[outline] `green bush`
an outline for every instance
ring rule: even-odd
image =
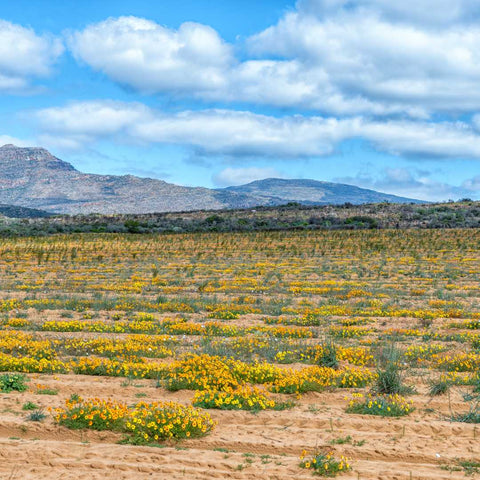
[[[318,364],[321,366],[337,369],[339,364],[337,356],[337,350],[336,345],[331,341],[322,343],[322,352],[318,360]]]
[[[373,391],[378,394],[386,395],[397,394],[406,394],[413,393],[414,389],[411,387],[404,385],[403,378],[403,373],[400,367],[400,361],[402,357],[400,351],[393,345],[381,351],[380,359],[384,364],[383,368],[377,368],[377,379],[373,387]]]
[[[3,393],[8,393],[12,391],[17,391],[21,392],[27,389],[26,383],[27,379],[26,379],[25,375],[14,373],[8,373],[0,376],[0,391]]]

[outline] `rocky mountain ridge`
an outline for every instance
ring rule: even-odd
[[[70,164],[54,156],[45,149],[17,147],[11,144],[0,147],[0,203],[43,210],[52,213],[76,214],[99,213],[141,213],[187,211],[206,209],[211,210],[238,208],[247,208],[259,205],[279,205],[291,201],[312,205],[350,202],[355,204],[388,201],[394,203],[417,202],[413,200],[351,186],[308,180],[267,179],[241,186],[216,189],[180,186],[160,180],[127,175],[120,176],[91,174],[80,172]],[[339,195],[334,195],[336,187]]]

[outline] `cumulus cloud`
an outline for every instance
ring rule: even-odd
[[[396,155],[409,155],[422,157],[454,158],[458,157],[465,158],[480,158],[480,136],[467,124],[460,122],[453,123],[449,122],[436,123],[405,121],[392,121],[382,122],[362,122],[358,129],[358,135],[372,142],[377,149]]]
[[[12,93],[24,91],[30,87],[30,79],[37,77],[44,77],[50,74],[53,65],[64,49],[60,40],[47,35],[39,36],[31,29],[0,19],[0,92]]]
[[[358,116],[344,119],[300,116],[275,117],[244,111],[220,110],[187,111],[176,113],[168,113],[152,109],[139,103],[100,101],[70,103],[63,107],[48,108],[32,113],[43,135],[79,147],[84,143],[112,137],[127,141],[148,144],[170,144],[188,146],[201,154],[216,155],[286,158],[317,157],[331,154],[343,140],[358,138],[365,138],[375,149],[398,155],[410,155],[445,158],[456,157],[480,159],[480,135],[467,124],[456,122],[433,123],[407,120],[376,121]]]
[[[68,40],[69,47],[78,60],[103,73],[116,82],[144,93],[170,93],[208,101],[231,102],[240,102],[291,108],[298,108],[342,114],[370,113],[375,115],[404,114],[426,117],[424,107],[415,105],[406,106],[394,101],[388,103],[369,98],[361,93],[345,93],[330,79],[331,74],[320,64],[309,64],[300,58],[279,59],[257,58],[240,61],[233,54],[234,48],[222,40],[216,31],[205,25],[190,22],[182,24],[177,31],[167,28],[147,19],[135,17],[118,17],[87,26],[84,30],[71,33]]]
[[[228,167],[212,177],[215,184],[222,187],[240,185],[267,178],[284,178],[284,175],[274,168],[268,167],[256,167],[236,168]]]
[[[224,73],[232,61],[231,47],[222,40],[216,31],[208,26],[191,22],[183,23],[178,30],[173,30],[146,19],[131,16],[129,17],[110,18],[102,22],[88,26],[83,31],[73,32],[69,37],[69,46],[76,57],[96,70],[103,72],[118,83],[149,93],[162,91],[195,93],[201,91],[221,88],[225,81]]]
[[[167,113],[151,109],[142,104],[123,102],[100,101],[70,103],[63,107],[48,108],[37,111],[32,114],[43,135],[51,143],[56,138],[66,146],[81,147],[83,143],[90,143],[103,138],[114,138],[149,144],[161,143],[189,146],[201,153],[221,155],[279,157],[297,157],[326,155],[332,151],[333,143],[342,139],[341,124],[335,119],[314,118],[310,119],[298,116],[279,118],[247,112],[227,110],[186,111],[178,113]]]
[[[233,46],[225,42],[214,29],[205,25],[189,22],[173,30],[146,19],[135,17],[111,18],[71,34],[68,42],[75,57],[119,83],[146,93],[175,93],[209,101],[254,103],[279,107],[308,109],[338,115],[405,115],[418,118],[426,118],[436,112],[474,112],[480,108],[480,27],[470,19],[480,16],[480,4],[471,0],[406,0],[402,2],[382,0],[301,0],[296,9],[287,13],[274,25],[248,39],[247,44],[250,57],[242,61],[235,57]]]
[[[342,139],[344,129],[342,123],[334,119],[313,118],[309,119],[299,116],[280,118],[246,112],[226,110],[210,110],[206,111],[188,111],[175,114],[160,114],[145,122],[133,124],[130,133],[133,137],[150,143],[156,142],[189,145],[201,153],[218,155],[280,157],[303,157],[327,155],[333,151],[334,143]]]
[[[260,56],[276,56],[287,60],[294,59],[302,64],[304,71],[309,72],[316,68],[322,68],[331,85],[347,99],[358,97],[375,104],[383,105],[386,111],[394,106],[403,105],[405,113],[416,106],[426,115],[436,112],[457,112],[474,111],[480,108],[480,93],[477,86],[480,80],[480,29],[477,23],[459,23],[465,12],[480,11],[480,6],[474,7],[472,3],[457,1],[458,13],[454,15],[449,11],[447,24],[440,29],[430,29],[426,22],[442,11],[437,2],[423,0],[402,2],[390,2],[377,0],[353,2],[324,0],[300,2],[298,10],[286,14],[277,24],[250,38],[249,43],[251,51]],[[410,23],[407,13],[418,12],[419,17],[425,16],[425,23]]]
[[[194,102],[191,110],[177,112],[156,110],[141,103],[100,100],[77,102],[29,113],[41,143],[63,149],[81,150],[100,140],[146,144],[182,145],[201,156],[268,158],[311,158],[331,155],[346,140],[362,138],[374,149],[394,155],[422,158],[453,158],[480,159],[480,8],[480,2],[472,0],[298,0],[294,9],[287,12],[272,26],[247,39],[245,43],[229,44],[211,27],[187,21],[174,30],[151,20],[131,16],[108,19],[65,34],[68,47],[77,60],[121,85],[143,94],[166,94],[170,100],[180,97]],[[0,20],[0,92],[28,92],[38,79],[48,76],[63,50],[62,42],[50,35],[39,35],[31,29]],[[472,177],[457,187],[433,180],[430,176],[401,169],[387,169],[379,176],[348,177],[373,188],[421,198],[435,199],[473,195],[480,190],[480,176]],[[273,168],[225,168],[213,178],[218,185],[242,183],[267,176],[280,176]],[[253,104],[257,113],[266,105],[271,115],[248,112]],[[229,103],[240,109],[210,108]]]
[[[412,117],[425,118],[429,115],[423,107],[414,105],[407,106],[393,102],[387,105],[382,101],[370,99],[360,94],[345,95],[338,87],[331,82],[328,72],[320,65],[306,64],[296,59],[286,60],[257,60],[244,61],[225,73],[225,82],[222,88],[203,93],[201,98],[211,100],[250,103],[285,108],[311,110],[331,113],[337,115],[350,115],[366,113],[382,116],[408,113]]]
[[[65,149],[72,149],[85,148],[88,144],[103,138],[116,137],[123,135],[129,136],[128,131],[136,121],[147,122],[152,116],[150,109],[142,104],[134,102],[127,103],[105,100],[107,101],[73,102],[63,107],[52,107],[28,114],[40,125],[43,133],[39,137],[45,144],[52,145]]]

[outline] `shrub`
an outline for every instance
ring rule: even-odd
[[[333,452],[326,453],[318,452],[305,458],[308,452],[303,452],[301,459],[300,468],[313,469],[315,474],[327,477],[334,477],[339,473],[346,472],[351,469],[348,458],[342,456],[339,460],[334,457]]]
[[[347,413],[365,414],[372,415],[376,415],[388,417],[398,417],[407,415],[414,410],[412,403],[408,401],[403,397],[397,394],[383,395],[367,395],[366,397],[362,394],[353,394],[353,397],[350,401],[346,410]]]
[[[446,394],[449,390],[451,386],[451,382],[445,379],[442,378],[438,380],[430,382],[429,395],[433,397],[434,396],[438,396]]]
[[[464,400],[469,403],[469,408],[467,412],[458,414],[452,414],[450,419],[456,422],[471,423],[476,424],[480,423],[480,394],[476,394],[475,390],[473,394],[468,394],[468,393],[464,395]]]
[[[172,438],[179,439],[198,437],[204,436],[212,430],[215,424],[208,413],[204,412],[192,407],[188,407],[171,402],[149,404],[141,402],[129,413],[128,419],[125,425],[125,430],[131,434],[130,443],[139,444],[143,444]]]
[[[57,409],[55,419],[58,423],[72,429],[80,429],[87,428],[95,430],[121,430],[125,419],[129,412],[128,407],[124,404],[119,402],[107,400],[95,399],[84,400],[80,397],[77,399],[67,400],[65,409]]]
[[[203,390],[223,390],[237,387],[239,384],[239,378],[222,358],[216,356],[202,355],[193,355],[173,365],[173,369],[169,372],[165,381],[165,388],[171,391],[177,391],[182,389]]]
[[[321,352],[318,358],[318,363],[320,366],[332,368],[337,369],[339,364],[337,354],[337,350],[336,346],[334,342],[330,341],[331,342],[324,342],[322,346]]]
[[[21,392],[26,391],[27,387],[25,383],[27,380],[25,375],[13,373],[8,373],[0,376],[0,391],[4,393],[8,393],[12,391],[17,391]]]
[[[28,415],[27,420],[36,422],[40,422],[42,421],[46,418],[46,414],[42,411],[44,410],[35,410]]]
[[[268,409],[285,409],[294,405],[291,403],[277,403],[255,387],[241,387],[227,391],[205,391],[197,392],[193,401],[194,406],[205,408],[209,408],[227,410],[245,410],[256,411]]]
[[[385,367],[377,369],[377,377],[373,387],[373,391],[378,394],[406,394],[411,393],[415,390],[411,387],[404,385],[403,380],[403,374],[400,365],[401,354],[393,345],[382,352],[381,355],[385,362]]]
[[[157,403],[149,403],[141,402],[132,407],[120,402],[95,398],[86,400],[77,396],[66,401],[66,407],[55,409],[55,420],[60,424],[72,429],[79,429],[110,430],[128,433],[125,442],[135,444],[146,444],[167,439],[179,439],[204,436],[213,429],[214,423],[209,414],[193,407],[187,407],[173,402]]]

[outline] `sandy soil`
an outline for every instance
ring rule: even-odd
[[[152,381],[140,380],[128,383],[124,379],[73,375],[44,376],[31,375],[29,392],[0,394],[0,479],[34,480],[43,479],[164,479],[171,478],[294,479],[312,478],[311,472],[299,468],[299,456],[303,449],[333,451],[339,455],[346,455],[352,459],[353,471],[341,478],[380,479],[441,479],[464,478],[464,472],[452,472],[439,468],[443,464],[452,464],[456,458],[472,458],[479,453],[479,438],[474,425],[443,421],[440,415],[449,413],[447,398],[433,400],[421,394],[413,396],[417,410],[407,418],[396,419],[348,414],[344,412],[346,391],[307,394],[302,397],[294,409],[286,412],[266,411],[255,414],[246,412],[210,411],[219,424],[212,434],[203,439],[167,445],[161,448],[118,445],[121,436],[110,432],[73,431],[57,426],[48,416],[41,424],[26,420],[28,413],[20,410],[24,402],[31,401],[45,408],[58,406],[73,393],[118,399],[131,403],[140,400],[172,400],[187,403],[191,400],[192,392],[171,393],[155,387]],[[37,395],[34,388],[38,383],[58,390],[58,395]],[[457,391],[451,397],[451,408],[460,408],[462,403]],[[351,443],[331,445],[333,440],[350,436]]]

